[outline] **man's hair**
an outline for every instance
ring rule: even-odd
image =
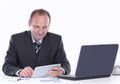
[[[33,11],[30,16],[30,20],[32,20],[32,18],[36,13],[40,15],[47,15],[49,18],[49,24],[51,21],[51,17],[48,11],[47,11],[43,9],[37,9]]]

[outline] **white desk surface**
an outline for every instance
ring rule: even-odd
[[[119,84],[120,82],[120,76],[113,76],[111,75],[110,77],[100,78],[93,79],[79,80],[75,81],[62,79],[54,79],[56,80],[51,79],[53,80],[47,79],[41,78],[43,79],[39,78],[34,78],[26,79],[18,81],[15,81],[17,80],[15,79],[19,77],[12,77],[3,75],[0,77],[0,83],[3,84],[42,84],[40,83],[45,84]]]

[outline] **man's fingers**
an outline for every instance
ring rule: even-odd
[[[27,78],[32,76],[33,72],[33,69],[30,67],[26,67],[20,72],[20,76],[23,77]]]
[[[49,71],[49,73],[48,74],[53,77],[57,77],[57,71]]]
[[[24,72],[23,75],[23,77],[28,78],[29,76],[30,75],[26,72]]]
[[[61,67],[56,67],[51,70],[53,71],[62,71]]]
[[[56,77],[62,75],[63,71],[61,67],[57,67],[53,68],[51,71],[50,70],[48,74],[53,77]]]
[[[33,73],[33,69],[29,67],[24,68],[26,69],[27,75],[31,77]]]

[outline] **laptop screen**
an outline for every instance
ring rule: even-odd
[[[83,45],[81,48],[80,55],[78,61],[76,72],[76,74],[74,75],[81,77],[97,76],[102,75],[110,75],[112,72],[116,56],[118,48],[118,44],[107,44],[103,45]]]

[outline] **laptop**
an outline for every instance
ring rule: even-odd
[[[77,66],[76,70],[75,75],[64,75],[58,77],[60,78],[74,80],[88,79],[95,78],[109,77],[111,75],[114,65],[118,49],[118,44],[102,44],[100,45],[83,45],[81,48],[81,49],[79,57]]]

